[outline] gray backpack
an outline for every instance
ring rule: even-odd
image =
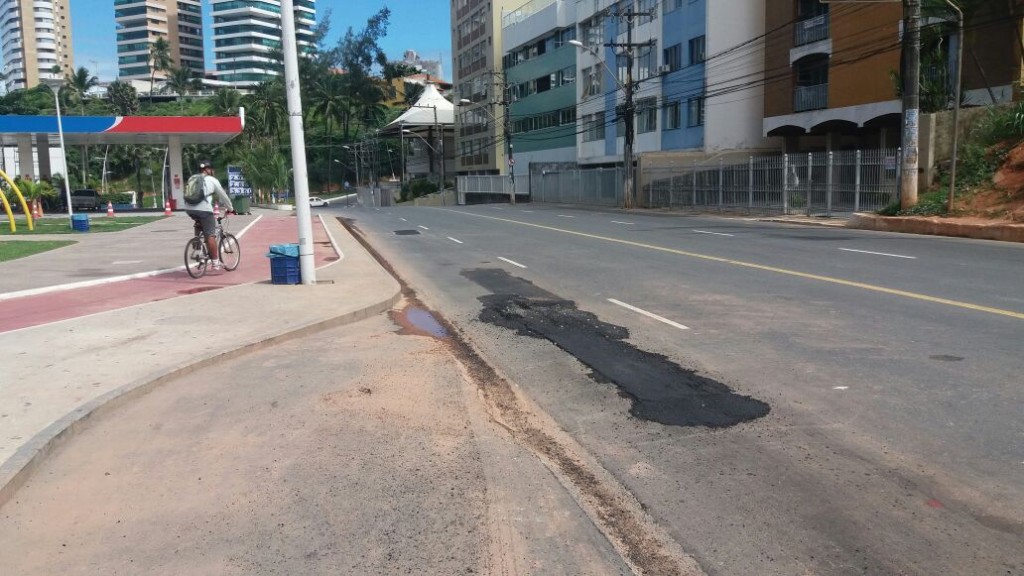
[[[183,197],[186,204],[191,205],[197,205],[203,202],[206,198],[205,187],[205,177],[201,174],[195,174],[190,177],[186,184]]]

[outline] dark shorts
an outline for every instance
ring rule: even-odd
[[[212,212],[190,210],[186,210],[186,213],[202,228],[203,234],[207,237],[213,237],[216,233],[216,222]]]

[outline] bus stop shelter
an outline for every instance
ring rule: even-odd
[[[197,167],[183,167],[182,162],[182,146],[191,144],[216,145],[225,143],[240,134],[244,126],[244,111],[240,110],[239,116],[196,117],[190,116],[61,116],[65,146],[146,145],[167,147],[170,176],[169,199],[173,206],[181,204],[186,175],[195,171]],[[52,176],[49,148],[60,146],[57,116],[34,116],[0,115],[0,146],[6,147],[17,146],[19,160],[28,157],[28,162],[19,162],[18,176],[31,179]],[[38,174],[33,160],[33,150],[38,154]]]

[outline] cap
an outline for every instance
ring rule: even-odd
[[[202,160],[199,164],[199,170],[203,170],[207,168],[213,168],[213,163],[209,160]]]

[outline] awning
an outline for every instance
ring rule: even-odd
[[[223,144],[243,132],[243,117],[123,116],[62,116],[62,125],[66,145],[110,144],[167,145],[173,135],[183,144]],[[57,116],[30,116],[6,115],[0,117],[0,145],[12,146],[17,144],[19,136],[41,134],[47,134],[52,145],[59,145]]]
[[[431,127],[436,125],[443,129],[451,127],[454,123],[454,105],[439,92],[434,84],[427,84],[420,98],[404,113],[380,130],[380,134],[397,134],[403,129],[415,130],[417,128]]]

